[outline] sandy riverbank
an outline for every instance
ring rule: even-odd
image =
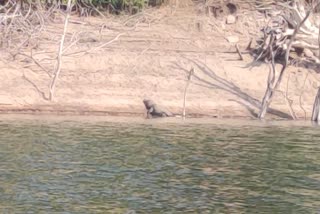
[[[216,20],[199,13],[196,7],[182,7],[173,13],[168,8],[154,9],[144,19],[121,17],[111,17],[106,21],[100,18],[85,18],[73,17],[69,27],[66,46],[72,43],[74,35],[78,35],[78,43],[67,50],[63,60],[62,70],[56,88],[54,101],[48,101],[50,81],[52,77],[53,61],[58,45],[59,37],[63,27],[63,20],[58,19],[42,33],[39,44],[35,47],[30,44],[34,59],[41,64],[42,68],[27,56],[17,55],[14,60],[9,53],[3,50],[0,65],[0,113],[27,113],[38,114],[89,115],[143,116],[145,111],[142,101],[145,97],[152,99],[157,103],[165,106],[176,114],[182,114],[183,95],[189,70],[194,66],[195,72],[188,90],[187,99],[187,115],[191,117],[242,118],[256,118],[266,86],[269,66],[263,64],[253,67],[249,66],[253,59],[248,55],[244,55],[245,59],[241,62],[235,52],[235,44],[225,40],[229,36],[239,37],[239,46],[243,50],[253,36],[252,22],[263,23],[263,19],[251,16],[239,18],[235,24],[226,25],[224,19]],[[292,106],[298,118],[310,117],[314,98],[319,83],[315,72],[302,68],[290,67],[271,106],[269,117],[282,118],[291,118],[284,94],[293,102]],[[88,53],[83,51],[93,50],[121,34],[118,40],[104,47]]]

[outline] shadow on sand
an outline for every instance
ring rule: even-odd
[[[257,112],[261,106],[261,102],[257,99],[249,95],[240,89],[237,85],[217,75],[213,70],[203,63],[193,59],[185,58],[186,59],[193,63],[197,72],[193,76],[194,79],[197,80],[194,84],[204,87],[212,89],[217,89],[222,90],[234,95],[241,99],[237,100],[231,100],[238,103],[245,107],[250,113],[254,117],[258,117]],[[269,108],[267,112],[282,118],[292,119],[291,115],[288,114],[275,109]],[[175,67],[186,72],[188,75],[190,70],[183,68],[177,63],[175,63]],[[205,79],[199,76],[198,72],[202,72],[203,76],[207,77]]]

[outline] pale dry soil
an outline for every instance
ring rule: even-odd
[[[142,116],[145,110],[142,102],[143,98],[149,98],[178,114],[182,114],[183,98],[189,70],[194,66],[195,72],[188,89],[186,111],[188,116],[197,117],[256,117],[265,91],[269,68],[265,63],[250,67],[252,59],[248,54],[244,55],[245,59],[241,62],[235,51],[235,44],[226,41],[226,36],[236,36],[240,38],[239,45],[243,51],[250,40],[256,35],[265,20],[256,14],[240,15],[236,24],[226,25],[223,18],[217,20],[200,13],[196,6],[174,9],[167,7],[150,10],[143,14],[132,17],[123,16],[104,19],[95,17],[86,18],[72,17],[68,30],[65,47],[71,46],[64,53],[61,73],[58,80],[53,101],[48,101],[49,87],[52,76],[54,61],[59,43],[60,35],[63,30],[63,19],[58,17],[40,36],[34,39],[36,45],[25,48],[24,52],[30,55],[32,49],[33,57],[48,71],[50,75],[26,56],[18,55],[14,60],[7,51],[2,51],[0,79],[0,108],[2,112],[77,114],[116,115],[129,115]],[[286,118],[290,116],[287,103],[284,97],[285,93],[293,103],[293,108],[298,118],[310,117],[313,102],[319,82],[317,73],[304,68],[290,67],[271,105],[272,110],[267,116]],[[117,40],[103,47],[98,47],[117,37],[120,33],[124,33]],[[70,46],[74,41],[78,42]]]

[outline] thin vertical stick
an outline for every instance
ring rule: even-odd
[[[284,94],[285,100],[289,109],[291,115],[293,120],[296,120],[297,118],[295,113],[292,107],[293,101],[291,100],[289,100],[288,95],[288,91],[290,78],[291,72],[290,74],[289,72],[287,81],[286,92]]]
[[[51,83],[50,87],[50,91],[49,98],[51,102],[53,100],[55,87],[57,80],[61,71],[62,59],[63,48],[66,34],[68,25],[69,17],[70,19],[71,4],[71,0],[68,0],[67,9],[67,13],[65,18],[63,34],[62,33],[60,44],[58,51],[57,62],[56,71],[54,72],[54,76]]]
[[[186,116],[186,104],[187,90],[189,86],[191,79],[191,78],[194,73],[194,68],[191,68],[191,69],[188,76],[187,82],[184,93],[183,109],[183,116],[184,120]]]
[[[319,123],[320,117],[320,88],[318,88],[318,91],[316,96],[315,99],[313,107],[312,115],[311,120],[315,122]]]
[[[319,32],[318,37],[319,51],[319,57],[318,55],[320,61],[320,23],[319,25]]]
[[[239,48],[238,44],[235,45],[236,49],[237,52],[241,61],[245,60],[244,59],[242,54]]]

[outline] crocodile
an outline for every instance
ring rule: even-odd
[[[160,117],[173,117],[174,115],[170,111],[163,107],[156,104],[151,100],[147,99],[144,99],[143,102],[147,111],[147,117],[148,119]]]

